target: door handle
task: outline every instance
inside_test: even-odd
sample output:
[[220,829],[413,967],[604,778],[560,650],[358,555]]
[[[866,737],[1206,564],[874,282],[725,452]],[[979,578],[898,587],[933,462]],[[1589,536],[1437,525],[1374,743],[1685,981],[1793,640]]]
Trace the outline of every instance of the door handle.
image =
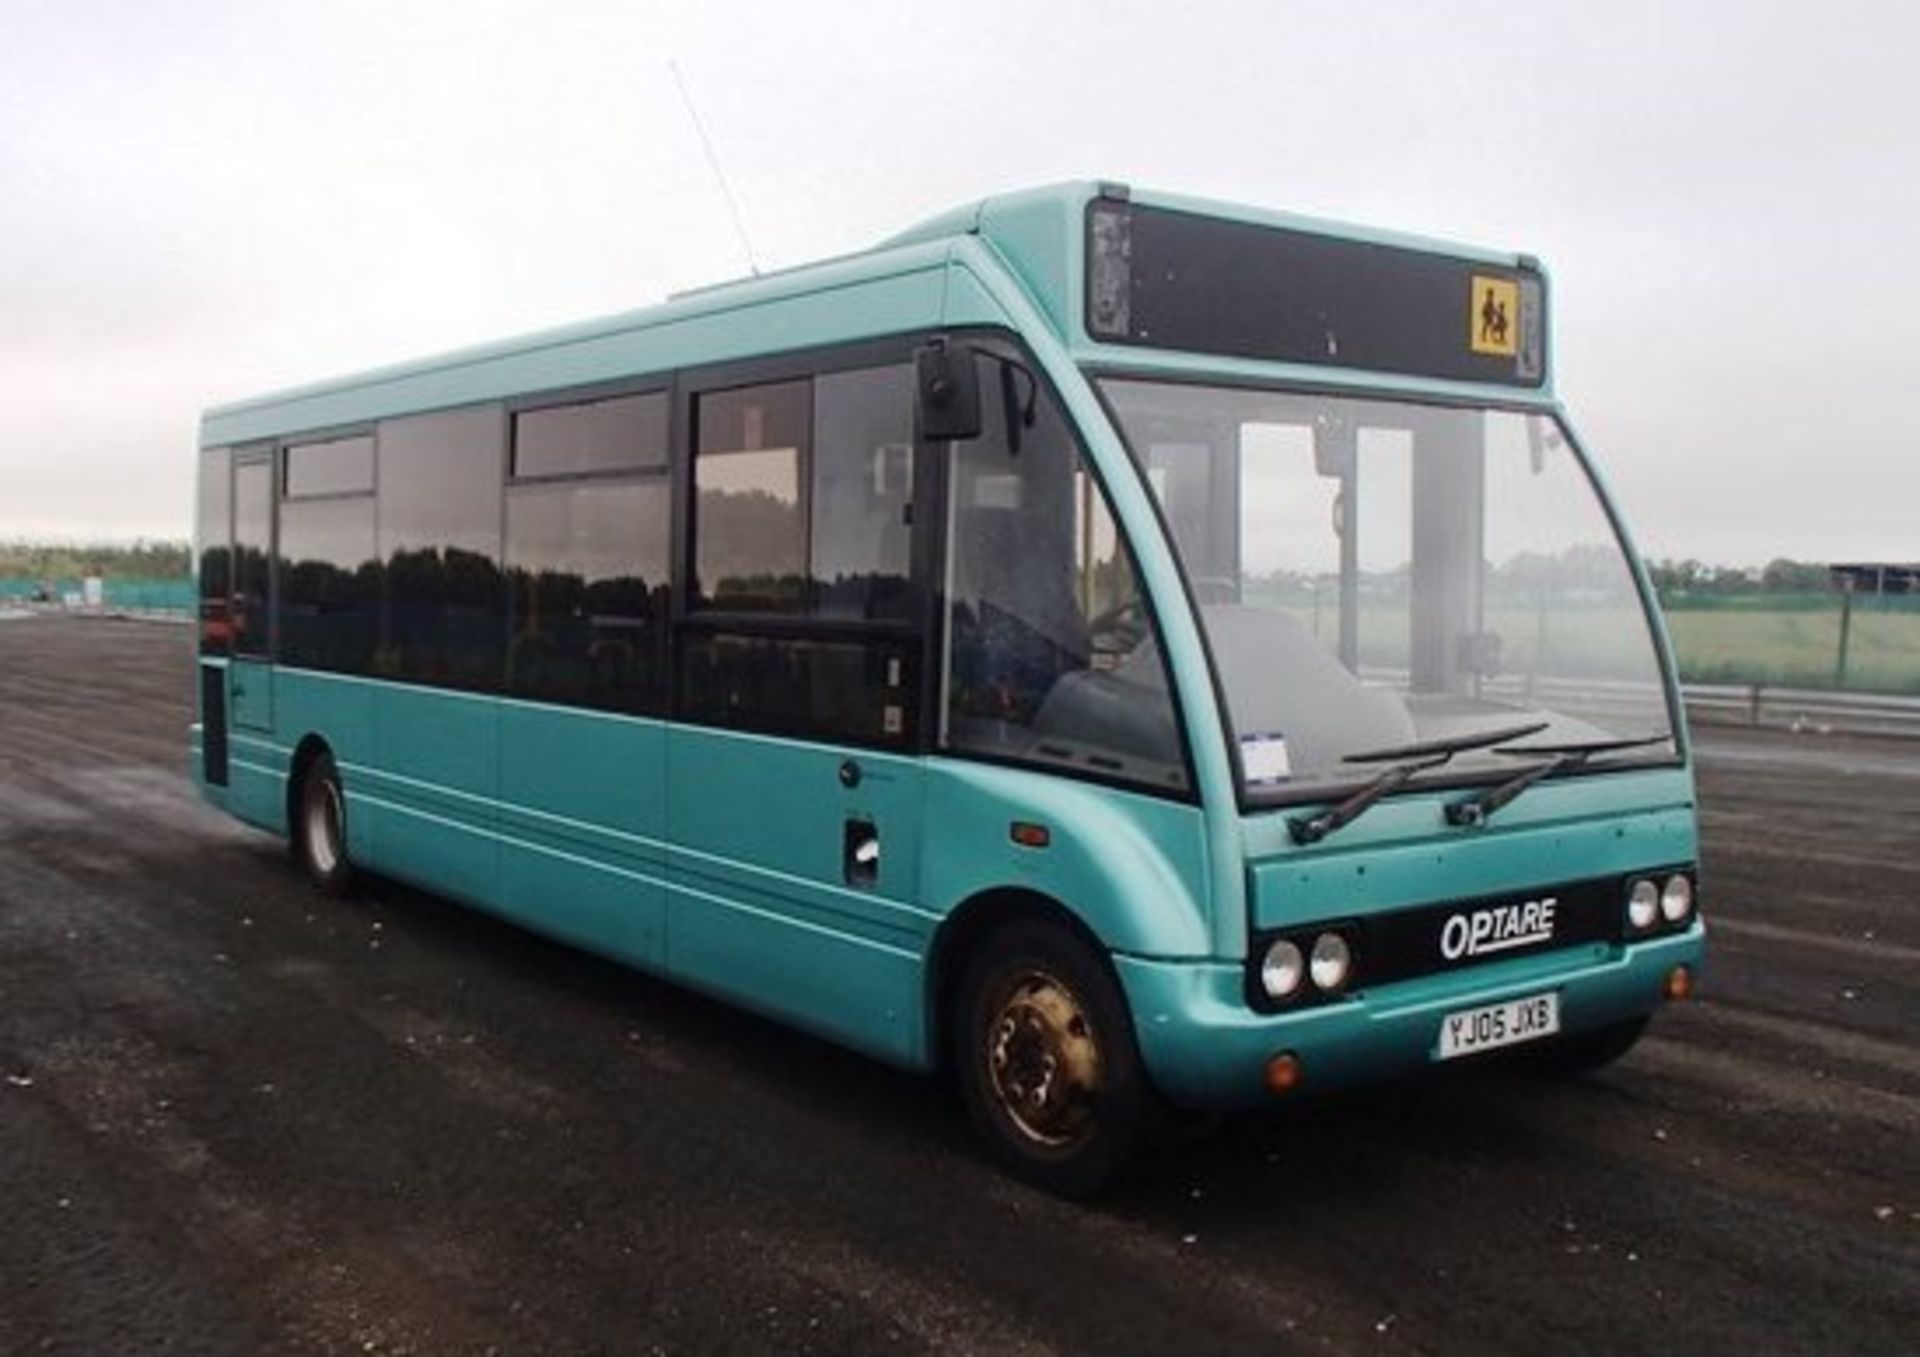
[[839,766],[838,777],[842,786],[849,789],[857,787],[862,779],[862,771],[860,765],[853,759],[849,758],[843,760]]
[[859,887],[874,887],[878,881],[881,858],[879,835],[877,828],[871,821],[851,818],[845,821],[843,832],[843,874],[847,885]]

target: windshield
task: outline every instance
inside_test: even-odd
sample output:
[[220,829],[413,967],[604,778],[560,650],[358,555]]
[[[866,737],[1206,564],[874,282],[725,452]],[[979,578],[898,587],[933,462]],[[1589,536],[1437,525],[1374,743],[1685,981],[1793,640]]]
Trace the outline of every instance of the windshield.
[[[1520,747],[1667,736],[1673,727],[1648,614],[1612,523],[1571,442],[1553,418],[1533,413],[1112,379],[1102,386],[1162,508],[1195,596],[1227,703],[1246,791],[1262,797],[1312,796],[1376,770],[1351,756],[1534,722],[1546,723]],[[1463,751],[1430,779],[1517,769],[1522,763],[1490,748]],[[1595,766],[1672,758],[1670,740],[1610,754]]]

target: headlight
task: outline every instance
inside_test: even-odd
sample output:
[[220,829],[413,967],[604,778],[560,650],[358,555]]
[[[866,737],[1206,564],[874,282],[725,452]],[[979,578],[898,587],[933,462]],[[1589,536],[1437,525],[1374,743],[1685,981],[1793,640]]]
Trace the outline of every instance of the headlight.
[[1313,982],[1319,989],[1330,992],[1338,989],[1345,984],[1351,969],[1351,951],[1344,938],[1333,932],[1326,932],[1319,935],[1313,946],[1310,959],[1310,971]]
[[1304,965],[1301,951],[1291,940],[1279,939],[1272,943],[1267,950],[1261,966],[1260,977],[1262,988],[1269,997],[1277,1000],[1289,997],[1299,988],[1303,977]]
[[1679,923],[1687,917],[1693,906],[1693,888],[1689,878],[1679,873],[1668,877],[1660,896],[1660,911],[1670,923]]
[[1661,899],[1661,891],[1652,880],[1643,878],[1635,881],[1632,886],[1628,903],[1629,922],[1636,931],[1651,928],[1658,918]]

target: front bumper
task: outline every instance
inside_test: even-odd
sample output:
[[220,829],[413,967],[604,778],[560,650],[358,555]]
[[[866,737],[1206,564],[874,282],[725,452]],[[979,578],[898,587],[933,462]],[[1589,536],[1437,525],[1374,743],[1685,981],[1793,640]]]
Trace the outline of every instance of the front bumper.
[[1154,1085],[1182,1107],[1223,1109],[1271,1103],[1263,1083],[1266,1060],[1284,1050],[1296,1054],[1303,1071],[1302,1089],[1317,1091],[1392,1078],[1433,1064],[1441,1022],[1447,1013],[1549,991],[1559,993],[1562,1033],[1578,1033],[1649,1013],[1663,1003],[1665,978],[1677,964],[1697,968],[1704,952],[1705,926],[1698,919],[1682,933],[1626,944],[1599,943],[1391,984],[1327,1005],[1290,1013],[1258,1014],[1245,1002],[1245,966],[1233,963],[1156,961],[1116,955],[1114,961],[1129,1001],[1143,1060]]

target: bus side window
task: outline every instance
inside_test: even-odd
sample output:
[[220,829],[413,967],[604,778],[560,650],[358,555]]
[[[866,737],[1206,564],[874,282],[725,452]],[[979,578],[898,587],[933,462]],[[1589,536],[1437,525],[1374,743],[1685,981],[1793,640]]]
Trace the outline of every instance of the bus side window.
[[[1017,454],[1009,447],[1001,402],[987,400],[982,437],[954,444],[949,503],[948,632],[943,743],[950,748],[1166,788],[1185,788],[1187,779],[1168,681],[1151,614],[1103,492],[1085,466],[1064,418],[1043,391]],[[982,390],[997,390],[997,373],[982,371]]]
[[384,603],[374,669],[380,676],[464,689],[493,690],[499,686],[503,634],[499,559],[502,510],[502,424],[497,406],[474,406],[383,421],[378,428],[377,513],[378,544],[384,558]]
[[258,457],[236,462],[234,469],[233,510],[233,591],[229,615],[233,654],[264,659],[269,653],[273,502],[273,464],[269,458]]
[[378,641],[381,574],[375,532],[374,438],[363,436],[289,445],[283,449],[278,582],[278,658],[281,664],[352,674],[370,674]]
[[813,611],[821,617],[912,619],[909,583],[911,563],[912,432],[914,385],[909,367],[898,365],[821,375],[815,382],[809,570]]
[[903,747],[917,739],[918,639],[908,629],[920,615],[912,578],[913,372],[902,362],[702,393],[695,396],[692,616],[681,637],[682,713],[695,721],[811,737]]
[[646,714],[664,712],[667,687],[666,630],[671,491],[667,472],[669,397],[659,391],[539,407],[515,413],[506,512],[505,563],[508,585],[507,692],[547,701]]

